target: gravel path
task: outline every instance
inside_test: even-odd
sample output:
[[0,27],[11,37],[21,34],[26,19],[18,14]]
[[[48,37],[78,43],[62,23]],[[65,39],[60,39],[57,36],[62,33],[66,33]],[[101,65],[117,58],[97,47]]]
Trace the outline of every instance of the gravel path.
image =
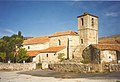
[[[118,77],[120,74],[120,73],[109,74],[110,78],[106,77],[108,78],[101,78],[105,76],[99,77],[98,76],[100,75],[98,75],[94,77],[94,75],[90,76],[89,73],[87,76],[83,74],[83,75],[81,74],[80,76],[80,73],[78,78],[77,75],[79,74],[64,73],[60,73],[59,75],[59,72],[56,72],[48,70],[36,70],[32,71],[23,72],[15,71],[9,71],[11,72],[0,71],[0,82],[120,82],[120,77]],[[116,75],[117,75],[117,78],[113,77]],[[114,76],[111,76],[112,75]],[[73,76],[75,77],[72,77]],[[82,76],[84,77],[81,77]]]

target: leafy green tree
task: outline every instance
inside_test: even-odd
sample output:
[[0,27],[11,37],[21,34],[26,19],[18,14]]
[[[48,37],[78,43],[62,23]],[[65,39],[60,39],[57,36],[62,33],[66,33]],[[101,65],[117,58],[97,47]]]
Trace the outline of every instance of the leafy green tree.
[[10,45],[12,52],[14,56],[14,62],[16,62],[17,49],[18,51],[19,49],[22,45],[24,39],[22,39],[24,38],[15,34],[13,36],[12,34],[10,41]]
[[[9,37],[10,36],[5,36],[0,39],[0,52],[5,52],[6,54],[6,61],[10,59],[12,59],[12,61],[14,61],[15,63],[17,52],[19,49],[20,47],[21,49],[22,44],[24,39],[20,31],[19,31],[17,36],[17,34],[13,34],[13,35]],[[13,57],[14,57],[15,58],[13,58]]]
[[4,52],[0,52],[0,58],[1,58],[4,63],[6,58],[6,53]]
[[21,37],[22,37],[22,35],[21,31],[18,31],[18,36]]
[[21,62],[26,61],[29,57],[26,50],[24,48],[20,48],[18,51],[17,56],[16,54],[16,58],[17,62]]
[[0,52],[4,52],[6,47],[6,42],[4,40],[0,40]]

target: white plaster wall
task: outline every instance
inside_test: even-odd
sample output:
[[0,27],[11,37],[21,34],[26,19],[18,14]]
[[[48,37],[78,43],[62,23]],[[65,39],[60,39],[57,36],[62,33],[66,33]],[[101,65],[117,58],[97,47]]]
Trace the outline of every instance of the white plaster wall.
[[52,37],[50,39],[50,47],[57,46],[59,46],[59,39],[61,42],[61,46],[67,46],[68,36],[67,35],[65,36]]
[[[23,49],[24,47],[27,51],[34,50],[40,50],[45,49],[49,47],[49,42],[45,42],[47,43],[37,44],[25,45],[23,45]],[[31,49],[28,49],[28,45],[30,48]]]
[[102,64],[104,62],[108,62],[117,61],[116,51],[108,50],[105,50],[101,51],[101,57],[100,55],[101,59]]
[[[67,55],[66,48],[62,50],[57,52],[57,53],[52,52],[52,53],[47,52],[49,53],[45,52],[47,53],[42,53],[38,54],[36,57],[35,56],[33,60],[35,61],[32,61],[38,63],[42,62],[46,62],[51,63],[58,62],[59,61],[58,56],[59,53],[64,53],[66,55],[63,57],[67,58]],[[47,56],[48,53],[48,58]]]

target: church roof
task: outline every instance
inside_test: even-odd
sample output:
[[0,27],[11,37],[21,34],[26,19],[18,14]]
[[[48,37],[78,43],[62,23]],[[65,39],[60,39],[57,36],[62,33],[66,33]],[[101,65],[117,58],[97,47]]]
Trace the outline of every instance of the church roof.
[[94,15],[87,13],[89,12],[85,12],[83,15],[77,16],[77,18],[88,15],[95,17],[97,17],[97,18],[99,17]]
[[93,47],[101,50],[116,50],[120,51],[120,44],[92,44]]
[[41,53],[52,52],[57,52],[64,49],[66,47],[64,46],[58,46],[56,47],[50,47],[41,51]]
[[51,35],[50,37],[54,37],[67,35],[78,35],[78,33],[70,30],[62,32],[57,32]]
[[50,40],[50,37],[65,36],[66,35],[78,35],[78,33],[73,31],[66,31],[62,32],[57,32],[53,34],[50,36],[43,36],[31,38],[23,41],[23,45],[35,44],[39,44],[47,42]]
[[23,41],[23,45],[33,44],[44,43],[49,41],[49,37],[47,36],[39,36],[41,37],[36,37],[28,39]]
[[112,40],[106,39],[108,40],[99,40],[99,44],[120,44],[120,41],[118,40]]
[[55,53],[59,51],[64,49],[66,47],[64,46],[59,46],[55,47],[50,47],[46,49],[40,50],[35,50],[27,51],[27,54],[30,56],[35,56],[39,54],[40,53],[51,53],[51,52]]
[[27,54],[32,57],[33,56],[35,56],[39,54],[41,50],[30,50],[32,51],[27,51]]

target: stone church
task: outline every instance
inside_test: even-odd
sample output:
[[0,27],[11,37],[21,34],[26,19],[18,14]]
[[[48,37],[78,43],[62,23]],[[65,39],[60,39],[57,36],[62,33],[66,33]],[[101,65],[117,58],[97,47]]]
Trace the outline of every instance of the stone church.
[[59,54],[64,54],[63,56],[64,58],[69,60],[73,59],[84,60],[88,58],[83,55],[88,55],[90,60],[90,62],[98,63],[107,62],[111,62],[113,61],[118,63],[118,62],[120,59],[120,44],[114,44],[100,43],[99,45],[98,38],[98,16],[93,15],[88,13],[82,13],[84,14],[77,17],[78,21],[78,32],[70,31],[70,30],[62,32],[57,32],[51,35],[47,36],[34,37],[26,40],[24,40],[23,45],[23,49],[24,47],[27,51],[27,52],[32,59],[32,61],[37,63],[44,62],[44,61],[49,63],[50,62],[57,62],[61,60],[58,58]]

